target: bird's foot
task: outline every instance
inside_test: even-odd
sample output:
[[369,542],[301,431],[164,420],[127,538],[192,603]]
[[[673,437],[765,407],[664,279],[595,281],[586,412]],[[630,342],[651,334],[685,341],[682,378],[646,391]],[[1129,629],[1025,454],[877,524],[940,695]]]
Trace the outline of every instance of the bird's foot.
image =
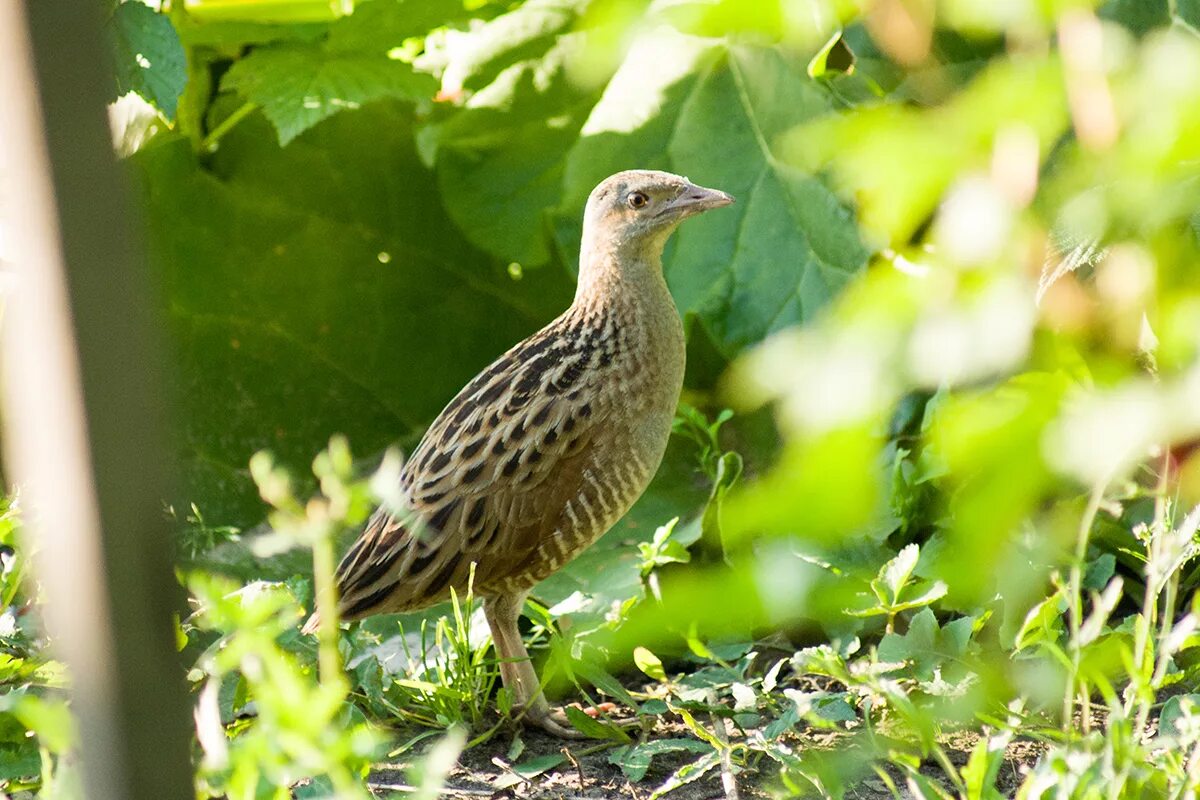
[[[578,740],[590,738],[573,726],[564,708],[555,708],[543,706],[539,709],[533,706],[523,715],[522,720],[526,725],[537,726],[549,733],[561,738]],[[584,707],[572,703],[572,707],[579,709],[588,716],[622,728],[639,726],[640,722],[636,716],[614,717],[611,713],[617,710],[617,705],[610,703],[603,703],[596,706]]]
[[583,733],[573,727],[563,709],[552,708],[547,705],[536,704],[526,709],[519,719],[525,726],[538,727],[554,736],[565,739],[580,740],[589,738]]

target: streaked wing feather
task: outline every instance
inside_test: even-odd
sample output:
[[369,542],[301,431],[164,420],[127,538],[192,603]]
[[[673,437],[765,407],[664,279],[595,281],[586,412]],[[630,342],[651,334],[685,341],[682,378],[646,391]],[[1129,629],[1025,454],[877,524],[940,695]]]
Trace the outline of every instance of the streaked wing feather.
[[436,418],[403,470],[401,482],[409,509],[402,517],[379,510],[337,569],[342,613],[349,618],[421,607],[441,599],[451,586],[463,587],[472,561],[477,561],[476,586],[499,582],[524,569],[555,530],[566,502],[579,491],[579,481],[587,468],[589,444],[611,410],[596,399],[595,382],[605,380],[605,368],[620,337],[603,338],[566,326],[563,318],[510,350],[469,383]]

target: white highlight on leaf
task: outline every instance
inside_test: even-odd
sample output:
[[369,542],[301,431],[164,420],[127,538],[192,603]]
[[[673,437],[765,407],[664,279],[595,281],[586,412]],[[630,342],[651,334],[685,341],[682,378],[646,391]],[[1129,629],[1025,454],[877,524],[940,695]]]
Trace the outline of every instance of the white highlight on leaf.
[[917,323],[909,343],[910,370],[918,382],[931,387],[955,384],[1006,372],[1023,362],[1031,344],[1036,315],[1032,291],[1020,280],[1013,278],[995,279],[981,295],[962,304],[931,311]]
[[993,183],[982,175],[972,175],[963,179],[950,191],[939,212],[934,230],[935,240],[948,258],[961,265],[980,265],[998,257],[1011,237],[1014,220],[1013,206]]

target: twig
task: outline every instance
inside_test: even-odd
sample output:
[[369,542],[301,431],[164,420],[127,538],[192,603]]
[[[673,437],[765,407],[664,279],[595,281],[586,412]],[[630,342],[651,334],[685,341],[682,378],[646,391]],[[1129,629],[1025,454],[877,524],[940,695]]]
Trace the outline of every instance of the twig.
[[[473,797],[490,797],[495,794],[495,790],[462,789],[449,787],[442,787],[438,792],[444,796]],[[405,793],[416,793],[422,790],[418,787],[406,784],[389,784],[368,782],[368,789]]]
[[[493,797],[496,793],[495,789],[484,790],[447,787],[443,787],[439,790],[440,796],[459,797]],[[368,782],[368,789],[409,794],[420,792],[421,788],[406,784],[391,784]],[[555,794],[556,800],[595,800],[595,798],[579,795]]]
[[511,775],[523,783],[532,785],[531,779],[518,773],[513,767],[497,756],[491,759],[491,763],[499,768],[506,773]]
[[564,746],[560,751],[575,768],[579,781],[579,787],[582,792],[586,787],[584,774],[580,763],[574,754],[570,751],[568,747]]
[[[728,739],[728,727],[731,723],[729,719],[710,714],[710,720],[714,736],[721,745],[720,752],[720,770],[722,787],[726,800],[739,800],[739,791],[735,776],[733,772],[732,753]],[[716,705],[715,693],[710,690],[708,694],[709,705]]]

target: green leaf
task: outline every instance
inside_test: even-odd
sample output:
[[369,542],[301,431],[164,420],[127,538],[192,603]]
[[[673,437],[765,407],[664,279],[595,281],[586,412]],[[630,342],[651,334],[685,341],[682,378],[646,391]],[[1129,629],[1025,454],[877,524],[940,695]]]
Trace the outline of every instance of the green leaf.
[[167,17],[142,3],[136,1],[121,3],[116,9],[109,23],[111,39],[114,51],[117,93],[113,100],[130,92],[136,92],[156,107],[170,120],[174,119],[177,109],[178,99],[187,81],[186,56],[178,34]]
[[611,697],[616,698],[637,712],[639,711],[639,705],[624,686],[618,680],[597,664],[577,660],[572,666],[574,671],[598,689]]
[[[296,476],[306,476],[313,457],[336,432],[344,434],[356,454],[380,453],[391,443],[410,448],[428,423],[462,385],[508,347],[539,328],[569,303],[571,287],[563,275],[548,272],[516,282],[467,244],[436,202],[433,176],[419,163],[413,147],[411,118],[401,105],[384,102],[333,117],[309,136],[282,150],[262,118],[249,117],[222,140],[221,147],[202,168],[185,140],[170,137],[140,151],[132,162],[147,188],[146,214],[165,296],[175,359],[174,392],[187,425],[183,433],[184,501],[193,501],[213,521],[246,525],[262,518],[262,504],[245,468],[253,452],[267,448]],[[271,566],[289,575],[307,570],[302,559]],[[637,562],[630,554],[630,584],[637,584]]]
[[333,20],[353,11],[353,0],[185,0],[188,15],[202,21],[229,21],[297,24]]
[[36,743],[36,739],[26,738],[17,742],[0,744],[0,781],[13,781],[39,775],[42,766],[41,759]]
[[1179,736],[1179,720],[1186,718],[1195,718],[1200,710],[1200,694],[1171,695],[1165,702],[1159,716],[1158,727],[1160,735],[1167,736]]
[[700,779],[720,763],[720,753],[714,751],[704,755],[695,761],[681,767],[677,770],[661,785],[650,795],[650,800],[655,800],[680,787]]
[[[529,2],[465,35],[454,52],[462,55],[448,64],[443,79],[443,92],[452,96],[465,90],[477,89],[462,107],[429,124],[421,134],[427,160],[436,161],[440,191],[451,215],[475,244],[502,259],[531,267],[546,262],[550,256],[544,214],[561,202],[564,161],[598,95],[594,89],[580,86],[571,73],[572,64],[579,62],[583,41],[577,37],[554,37],[576,21],[578,2]],[[582,205],[574,211],[582,215]]]
[[1061,592],[1055,593],[1036,604],[1026,615],[1023,622],[1016,635],[1013,645],[1015,650],[1019,651],[1043,641],[1054,642],[1062,634],[1063,624],[1061,612],[1062,601]]
[[0,713],[12,713],[25,728],[37,735],[42,745],[54,753],[63,754],[71,747],[75,737],[74,721],[66,704],[63,700],[46,698],[23,692],[17,692],[5,697],[0,707]]
[[605,723],[593,718],[577,707],[567,706],[564,710],[568,719],[574,728],[590,738],[623,742],[629,742],[629,736],[616,726]]
[[678,713],[689,730],[700,739],[716,750],[720,750],[725,747],[717,737],[698,722],[690,712],[683,708],[673,709]]
[[667,677],[660,659],[653,653],[645,647],[637,646],[633,652],[633,660],[638,669],[651,678],[660,681],[666,681]]
[[465,16],[463,0],[359,0],[351,14],[342,18],[330,27],[327,48],[347,52],[386,54],[390,49],[401,46],[408,38],[422,36],[435,29],[454,22]]
[[380,55],[363,55],[304,44],[281,44],[256,48],[250,54],[234,63],[222,80],[222,88],[236,92],[260,106],[277,131],[280,144],[285,145],[317,123],[343,110],[356,108],[366,103],[388,97],[414,100],[432,97],[436,89],[436,83],[431,76],[416,73],[410,64]]
[[827,722],[849,722],[858,720],[858,716],[854,709],[847,700],[845,694],[837,694],[837,695],[822,697],[814,700],[811,713],[816,715],[816,717]]
[[455,83],[467,90],[477,90],[492,83],[503,71],[520,62],[539,58],[550,50],[574,27],[587,3],[583,0],[527,0],[509,13],[497,17],[473,31],[450,68]]
[[501,789],[521,783],[523,779],[528,780],[536,777],[560,765],[566,761],[566,757],[560,754],[553,753],[531,758],[523,762],[511,766],[512,774],[501,775],[495,782],[495,787]]
[[998,734],[982,736],[972,749],[968,762],[962,769],[962,779],[967,788],[967,797],[973,800],[997,800],[1003,796],[997,789],[996,784],[1000,769],[1005,761],[1005,748],[1011,740],[1011,734],[1006,732]]
[[889,590],[891,601],[897,601],[913,572],[916,566],[919,556],[919,546],[914,543],[902,548],[896,557],[892,559],[881,569],[877,580]]
[[1084,589],[1098,592],[1105,588],[1115,572],[1116,560],[1113,553],[1104,553],[1088,563],[1082,583]]
[[674,752],[686,752],[709,753],[713,749],[707,744],[698,740],[673,738],[675,739],[659,739],[632,746],[619,748],[610,754],[609,762],[620,767],[625,776],[632,782],[637,783],[643,779],[651,764],[653,758],[657,755]]
[[1098,10],[1098,16],[1119,23],[1138,35],[1144,34],[1156,28],[1169,25],[1171,21],[1170,6],[1169,0],[1108,0]]
[[725,452],[716,460],[716,472],[711,493],[701,519],[701,538],[697,544],[700,553],[706,556],[706,560],[713,561],[726,560],[727,550],[721,519],[724,500],[727,494],[739,480],[743,470],[743,460],[737,452]]
[[572,263],[582,234],[577,212],[594,186],[610,173],[634,166],[670,170],[733,194],[738,204],[681,227],[664,258],[665,274],[682,314],[696,314],[726,356],[772,332],[808,319],[864,265],[867,256],[850,213],[817,178],[780,163],[774,149],[775,140],[798,123],[829,113],[828,97],[805,75],[803,65],[780,49],[739,45],[729,46],[659,30],[636,42],[587,120],[566,164],[566,191],[556,219],[556,234],[565,262]]
[[898,602],[891,606],[891,611],[902,611],[927,606],[946,595],[948,591],[948,587],[943,581],[937,580],[917,596]]

